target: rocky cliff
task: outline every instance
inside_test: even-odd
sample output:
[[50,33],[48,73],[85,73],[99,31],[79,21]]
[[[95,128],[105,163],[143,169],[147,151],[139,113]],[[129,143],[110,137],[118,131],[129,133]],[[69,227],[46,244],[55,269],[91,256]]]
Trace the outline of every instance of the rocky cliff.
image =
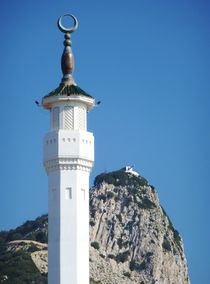
[[160,205],[156,191],[144,178],[135,176],[122,171],[117,171],[110,173],[102,174],[95,179],[95,185],[91,192],[90,201],[90,237],[91,241],[90,256],[90,269],[92,278],[100,283],[129,283],[152,284],[158,283],[163,284],[185,284],[190,283],[187,268],[186,261],[183,249],[183,242],[177,230],[175,230],[170,220],[163,209]]
[[[186,284],[190,283],[188,275],[187,266],[183,248],[183,242],[177,230],[175,230],[170,220],[160,205],[156,191],[143,177],[138,177],[123,170],[102,174],[96,177],[94,185],[90,193],[90,268],[91,284],[124,284],[134,283],[143,284]],[[45,244],[47,237],[47,215],[28,222],[14,230],[0,233],[0,283],[11,284],[19,284],[32,283],[36,284],[47,283],[47,248]]]

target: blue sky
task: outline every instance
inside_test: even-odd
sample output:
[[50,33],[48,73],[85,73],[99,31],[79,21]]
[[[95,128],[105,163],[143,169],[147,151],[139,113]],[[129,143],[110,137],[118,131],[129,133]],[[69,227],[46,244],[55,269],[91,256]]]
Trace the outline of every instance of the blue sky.
[[49,128],[49,114],[34,104],[34,100],[39,100],[50,91],[58,86],[61,78],[60,59],[63,48],[63,36],[56,26],[57,17],[67,12],[75,14],[79,21],[79,27],[72,37],[76,68],[74,77],[79,86],[101,101],[101,105],[89,114],[89,130],[93,131],[96,139],[95,149],[96,159],[91,181],[101,172],[118,169],[128,164],[132,165],[156,187],[162,205],[183,237],[192,284],[210,284],[209,264],[210,238],[209,204],[210,200],[209,184],[210,160],[209,142],[210,100],[210,2],[203,0],[173,0],[89,1],[51,1],[1,0],[0,5],[0,26],[1,42],[0,46],[1,110],[0,114],[1,124],[0,154],[1,158],[1,172],[0,229],[10,229],[47,212],[47,178],[42,165],[42,141],[44,134]]

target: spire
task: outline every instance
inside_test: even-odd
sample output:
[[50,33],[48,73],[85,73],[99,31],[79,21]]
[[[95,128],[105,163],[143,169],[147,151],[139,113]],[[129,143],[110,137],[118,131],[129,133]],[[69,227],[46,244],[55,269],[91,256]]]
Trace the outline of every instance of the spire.
[[[65,38],[64,43],[64,50],[61,59],[61,68],[63,73],[63,77],[59,86],[55,89],[46,95],[44,96],[43,101],[44,100],[50,97],[59,96],[80,96],[84,96],[90,99],[93,99],[93,97],[80,88],[75,82],[73,77],[74,65],[74,58],[73,53],[71,47],[71,33],[73,33],[78,27],[78,22],[75,16],[74,16],[70,14],[65,14],[58,19],[57,24],[59,30],[65,34],[64,37]],[[62,21],[64,17],[69,17],[73,19],[73,27],[69,28],[64,27],[62,23]],[[48,104],[47,107],[48,109]]]
[[[75,16],[74,16],[70,14],[65,14],[58,19],[57,24],[61,32],[65,33],[64,48],[64,50],[61,59],[61,67],[63,74],[62,83],[66,85],[75,85],[74,78],[73,80],[74,62],[74,58],[71,47],[71,33],[75,31],[78,27],[78,22]],[[72,18],[74,22],[74,26],[71,28],[65,28],[61,23],[63,18],[68,16]]]

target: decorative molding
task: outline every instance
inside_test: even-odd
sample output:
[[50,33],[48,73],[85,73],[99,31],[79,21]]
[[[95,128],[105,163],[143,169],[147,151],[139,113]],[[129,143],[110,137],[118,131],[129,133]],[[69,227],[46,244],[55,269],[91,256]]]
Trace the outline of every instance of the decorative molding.
[[44,165],[47,172],[48,173],[52,171],[61,170],[80,170],[88,172],[90,172],[93,166],[93,161],[88,160],[79,158],[57,158],[55,159],[49,160],[44,162]]
[[68,105],[64,106],[64,129],[74,129],[74,114],[75,110],[73,106],[69,106]]
[[[74,137],[70,137],[66,136],[68,137],[60,137],[58,138],[58,142],[67,142],[71,143],[74,142],[74,143],[76,142],[76,138]],[[56,138],[53,138],[53,135],[52,137],[46,138],[45,143],[46,145],[50,146],[52,144],[57,142]],[[80,143],[86,144],[90,143],[88,144],[92,144],[92,141],[89,139],[91,138],[85,139],[83,137],[79,139],[78,139]]]

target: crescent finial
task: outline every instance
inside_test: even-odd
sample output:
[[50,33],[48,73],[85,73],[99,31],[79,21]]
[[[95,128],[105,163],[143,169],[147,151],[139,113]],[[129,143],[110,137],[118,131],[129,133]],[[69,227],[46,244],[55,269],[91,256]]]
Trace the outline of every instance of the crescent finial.
[[[58,22],[57,20],[57,25],[61,32],[67,33],[71,33],[75,31],[78,27],[78,21],[76,17],[74,15],[70,14],[64,14],[63,16],[59,17]],[[67,28],[62,25],[62,20],[64,17],[68,17],[67,16],[72,18],[74,22],[74,26],[71,28]]]

